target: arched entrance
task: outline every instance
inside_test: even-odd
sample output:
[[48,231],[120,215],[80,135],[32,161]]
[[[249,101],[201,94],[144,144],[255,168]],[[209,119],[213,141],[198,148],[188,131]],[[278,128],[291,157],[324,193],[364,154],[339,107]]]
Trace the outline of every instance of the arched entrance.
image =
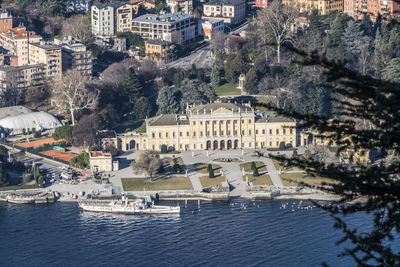
[[227,149],[232,149],[232,142],[233,141],[229,140],[227,142]]
[[226,141],[222,140],[220,142],[220,150],[224,150],[225,148],[225,142]]
[[211,142],[209,139],[206,144],[206,148],[207,150],[211,149]]
[[214,141],[213,144],[213,148],[214,150],[218,149],[218,141]]
[[240,141],[236,140],[234,142],[234,149],[238,149],[239,147],[238,146],[239,142]]
[[129,144],[130,149],[135,149],[136,148],[136,144],[135,140],[131,140]]

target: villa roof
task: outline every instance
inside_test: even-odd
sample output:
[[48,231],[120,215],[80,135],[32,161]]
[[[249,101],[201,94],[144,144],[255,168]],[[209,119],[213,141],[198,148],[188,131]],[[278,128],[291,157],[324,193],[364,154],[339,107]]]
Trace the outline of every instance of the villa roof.
[[[168,114],[165,114],[161,115],[148,119],[148,122],[150,126],[168,126],[179,125],[187,125],[189,124],[189,120],[186,115]],[[182,118],[185,117],[185,119]]]
[[[14,39],[22,39],[27,38],[27,31],[25,27],[14,27],[14,28],[3,31],[1,32],[4,34]],[[29,38],[41,38],[41,36],[39,36],[32,32],[29,32]]]
[[214,102],[214,103],[207,104],[203,104],[198,106],[191,107],[189,110],[192,114],[196,114],[197,112],[200,114],[208,113],[208,114],[214,111],[222,108],[225,109],[235,112],[248,112],[252,112],[252,108],[248,106],[243,104],[225,103]]
[[113,130],[101,130],[103,131],[98,131],[97,133],[98,137],[102,139],[105,138],[116,138],[117,136],[115,131]]
[[262,116],[256,120],[256,123],[263,123],[267,122],[269,123],[280,122],[278,123],[287,122],[292,122],[290,123],[296,122],[296,120],[292,118],[287,117],[276,113],[277,112],[271,111],[264,111],[262,114]]

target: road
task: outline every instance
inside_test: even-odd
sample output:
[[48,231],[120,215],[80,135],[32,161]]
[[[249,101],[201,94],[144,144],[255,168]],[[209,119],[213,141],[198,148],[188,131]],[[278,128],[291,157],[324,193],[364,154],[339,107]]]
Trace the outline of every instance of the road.
[[[209,50],[210,48],[210,44],[208,43],[202,47],[197,50],[196,50],[186,57],[180,58],[174,61],[164,65],[165,68],[178,68],[187,69],[191,68],[192,64],[195,64],[197,68],[204,68],[210,66],[214,59],[213,58]],[[238,28],[237,28],[230,32],[232,34],[238,34],[247,28],[248,24],[247,22]]]

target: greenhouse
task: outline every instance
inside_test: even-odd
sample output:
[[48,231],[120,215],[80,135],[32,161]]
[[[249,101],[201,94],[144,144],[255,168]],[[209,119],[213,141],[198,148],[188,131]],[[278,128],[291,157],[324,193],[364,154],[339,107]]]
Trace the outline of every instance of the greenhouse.
[[7,128],[9,129],[9,135],[15,135],[20,134],[24,132],[24,128],[26,130],[30,129],[35,128],[35,130],[39,130],[52,129],[61,126],[61,124],[58,119],[51,115],[45,112],[32,112],[28,113],[14,116],[9,116],[0,120],[0,127],[4,129]]

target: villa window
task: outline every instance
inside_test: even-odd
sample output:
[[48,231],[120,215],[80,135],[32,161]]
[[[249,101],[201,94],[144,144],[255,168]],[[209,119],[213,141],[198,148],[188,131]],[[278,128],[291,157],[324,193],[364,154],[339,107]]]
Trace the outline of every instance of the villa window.
[[276,141],[276,146],[279,146],[279,141]]
[[270,147],[272,147],[272,141],[270,141],[269,144]]
[[210,131],[207,131],[207,136],[210,136]]
[[232,133],[228,130],[227,133],[228,136]]
[[196,125],[196,122],[193,122],[193,125]]
[[186,136],[189,137],[189,131],[187,131]]
[[175,132],[173,132],[173,138],[175,138]]
[[252,133],[251,129],[250,131],[249,129],[249,135],[253,134]]
[[244,129],[243,131],[242,129],[242,135],[246,134],[245,133]]
[[204,122],[200,121],[200,125],[203,125],[203,123]]
[[203,136],[203,131],[200,131],[200,136]]
[[179,132],[179,136],[182,137],[182,132]]
[[221,131],[221,135],[223,136],[224,135],[224,131]]
[[274,134],[272,133],[272,129],[270,129],[269,132],[270,135]]
[[276,129],[276,134],[279,135],[279,129]]
[[166,132],[166,138],[168,138],[168,132]]
[[292,127],[290,130],[290,134],[292,134],[292,129],[293,131]]
[[214,131],[214,136],[218,135],[217,134],[217,131]]
[[262,132],[262,134],[265,134],[265,129],[263,129]]
[[237,130],[234,130],[234,135],[237,135]]
[[161,132],[159,132],[159,138],[161,138]]
[[258,130],[256,130],[256,135],[258,135]]
[[153,131],[152,136],[152,138],[155,138],[155,133]]
[[283,133],[285,136],[286,132],[286,129],[283,129]]
[[193,148],[196,149],[196,144],[195,145],[194,143]]

